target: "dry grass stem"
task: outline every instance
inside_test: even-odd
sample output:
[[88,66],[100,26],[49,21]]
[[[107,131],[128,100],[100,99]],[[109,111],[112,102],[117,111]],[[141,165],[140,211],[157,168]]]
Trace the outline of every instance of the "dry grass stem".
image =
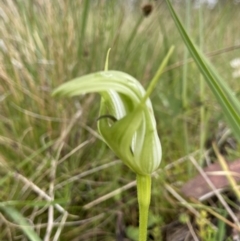
[[122,163],[120,160],[118,160],[108,163],[102,165],[95,168],[90,169],[92,170],[85,171],[77,175],[73,176],[66,180],[60,183],[59,183],[55,186],[55,190],[58,189],[62,188],[62,187],[75,181],[77,181],[82,178],[86,176],[100,171],[105,169],[116,165]]
[[221,195],[219,190],[217,190],[206,174],[203,170],[198,164],[196,160],[191,156],[190,155],[190,159],[191,161],[199,172],[201,174],[208,184],[212,189],[214,193],[226,210],[230,216],[239,228],[240,226],[239,221],[237,217],[233,212],[227,203],[224,199],[222,195]]
[[186,222],[188,223],[186,223],[192,236],[194,241],[199,241],[199,240],[193,228],[192,224],[188,221]]
[[[219,161],[222,168],[225,172],[225,175],[229,182],[235,194],[239,201],[240,199],[240,193],[238,185],[236,181],[233,176],[235,174],[230,171],[226,161],[222,155],[220,153],[218,149],[216,144],[214,142],[213,144],[213,148]],[[239,173],[236,173],[236,175],[240,175]]]
[[133,181],[123,186],[122,187],[115,190],[97,199],[83,206],[84,210],[85,208],[86,210],[91,208],[106,200],[115,196],[123,192],[124,191],[136,186],[136,181]]
[[[35,184],[19,173],[16,172],[11,174],[17,179],[22,182],[29,187],[37,194],[42,198],[50,202],[53,201],[51,197],[45,192],[41,189]],[[55,208],[61,213],[63,213],[67,212],[62,206],[58,204],[54,204]],[[79,216],[73,215],[70,216],[78,217]]]
[[85,141],[72,150],[58,161],[58,165],[62,163],[66,160],[76,152],[81,149],[88,144],[91,143],[91,140],[87,140]]
[[[52,200],[54,200],[54,184],[56,173],[57,163],[55,159],[53,158],[52,157],[51,163],[50,178],[49,191],[49,195]],[[50,205],[48,209],[48,225],[46,231],[45,238],[44,236],[44,241],[49,241],[50,239],[53,227],[54,219],[54,210],[53,205]],[[64,215],[66,214],[67,215],[66,211],[64,214]]]

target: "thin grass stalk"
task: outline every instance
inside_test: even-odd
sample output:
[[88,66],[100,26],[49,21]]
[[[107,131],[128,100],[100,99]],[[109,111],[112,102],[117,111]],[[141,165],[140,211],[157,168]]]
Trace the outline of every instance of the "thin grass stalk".
[[[187,62],[189,55],[188,50],[185,46],[184,51],[184,62],[182,78],[182,102],[183,110],[186,111],[188,107],[187,88],[188,85],[187,80],[188,66]],[[185,154],[189,153],[189,147],[188,142],[189,144],[188,131],[188,124],[186,120],[183,120],[184,141],[185,153]],[[186,27],[189,31],[190,29],[190,21],[191,11],[190,13],[191,5],[191,1],[187,0],[185,0],[186,6],[187,6],[186,11],[186,20],[185,18],[186,23]],[[192,165],[189,165],[188,168],[188,173],[190,174],[192,170]]]
[[[160,28],[161,33],[162,31],[163,39],[163,48],[162,48],[164,52],[164,55],[166,55],[171,45],[169,39],[169,35],[165,25],[164,19],[163,19],[161,15],[159,18],[158,24],[159,22]],[[167,75],[168,74],[170,80],[174,79],[173,72],[171,71],[167,71]],[[172,64],[170,58],[169,62],[170,66]]]
[[225,177],[228,179],[229,183],[233,190],[233,191],[235,194],[238,200],[240,200],[240,193],[238,185],[236,181],[231,173],[231,171],[230,171],[228,166],[227,163],[224,158],[220,153],[217,147],[216,143],[213,143],[213,148],[215,152],[220,164],[222,168],[226,173]]
[[[187,60],[189,55],[188,50],[185,46],[184,51],[184,63],[185,63],[183,67],[182,82],[182,104],[184,109],[186,109],[188,105],[187,90],[188,83],[187,82],[187,75],[188,69]],[[187,31],[190,31],[190,23],[191,17],[190,19],[191,14],[190,10],[191,4],[189,0],[185,0],[186,6],[187,6],[186,11],[186,17],[185,21],[186,23],[186,27]]]
[[[200,154],[201,152],[200,166],[202,166],[203,162],[204,145],[206,136],[206,131],[205,108],[204,104],[205,96],[205,83],[202,74],[200,74],[200,102],[201,106],[200,107]],[[204,39],[203,38],[204,34],[203,25],[203,8],[201,3],[198,11],[199,23],[199,46],[200,50],[203,50]]]
[[227,203],[223,197],[216,188],[207,175],[199,165],[196,160],[192,157],[190,156],[189,158],[190,160],[207,183],[224,208],[225,208],[229,215],[239,228],[240,226],[239,221],[236,215],[230,207],[228,203]]
[[[78,46],[78,57],[81,59],[83,51],[83,42],[85,37],[87,22],[89,13],[90,3],[92,1],[84,0],[83,3],[84,3],[82,16],[81,21],[82,22],[81,27]],[[78,70],[76,68],[74,72]],[[78,65],[75,66],[78,67]]]
[[133,32],[131,32],[126,44],[125,43],[126,48],[125,49],[125,53],[128,53],[129,50],[133,41],[137,34],[137,32],[142,22],[143,22],[144,16],[141,15],[138,19],[132,31]]

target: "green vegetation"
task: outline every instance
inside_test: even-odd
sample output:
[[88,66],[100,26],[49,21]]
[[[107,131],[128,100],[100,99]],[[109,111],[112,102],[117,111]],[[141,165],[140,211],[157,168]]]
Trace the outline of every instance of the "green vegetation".
[[[193,49],[189,40],[180,25],[178,27],[195,60],[203,60],[199,67],[185,52],[184,43],[172,19],[166,3],[152,3],[153,11],[146,18],[138,5],[133,12],[123,4],[112,1],[108,3],[101,1],[12,1],[0,2],[0,175],[0,240],[48,240],[107,240],[120,240],[123,235],[130,240],[137,240],[138,215],[135,176],[105,145],[96,131],[100,96],[89,94],[75,97],[71,99],[52,98],[51,93],[57,87],[72,78],[104,70],[105,56],[108,49],[112,48],[109,63],[109,69],[125,72],[137,78],[146,89],[172,44],[176,47],[167,67],[151,96],[158,131],[162,145],[163,155],[160,169],[152,175],[152,197],[149,216],[149,240],[161,240],[162,236],[161,228],[174,221],[180,220],[182,215],[192,215],[181,222],[190,227],[194,227],[197,235],[208,240],[231,240],[230,230],[238,226],[238,219],[231,214],[237,208],[233,198],[224,193],[220,194],[225,203],[218,201],[210,203],[192,202],[184,197],[181,191],[182,185],[198,173],[195,163],[205,164],[205,159],[215,161],[211,143],[215,140],[220,151],[224,148],[224,156],[229,162],[239,158],[240,148],[238,138],[238,107],[240,92],[239,78],[233,78],[230,61],[240,57],[239,13],[239,5],[221,4],[211,10],[206,8],[187,11],[190,23],[187,27],[190,37],[208,57],[204,57],[198,49]],[[186,13],[185,6],[179,4],[173,7],[183,23]],[[218,80],[213,86],[204,85],[198,67],[209,81]],[[217,98],[213,89],[228,89]],[[223,146],[229,138],[235,143],[234,148]],[[236,185],[231,195],[237,194]],[[228,130],[231,126],[234,130],[234,135]]]
[[71,97],[81,95],[88,93],[96,92],[101,95],[101,101],[98,122],[98,130],[102,139],[109,147],[121,160],[128,167],[136,174],[138,203],[139,207],[139,241],[147,241],[148,214],[151,197],[151,175],[158,170],[161,161],[162,153],[161,145],[157,131],[156,123],[151,102],[149,98],[157,83],[175,47],[171,47],[168,54],[164,59],[157,72],[151,81],[146,92],[139,81],[126,73],[108,70],[108,61],[110,49],[108,52],[104,71],[98,72],[80,77],[66,83],[54,90],[53,95]]

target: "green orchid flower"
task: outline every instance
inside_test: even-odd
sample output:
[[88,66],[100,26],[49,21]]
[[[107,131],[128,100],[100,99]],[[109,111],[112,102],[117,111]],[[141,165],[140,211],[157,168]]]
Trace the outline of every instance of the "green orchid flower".
[[148,175],[154,172],[159,166],[162,153],[160,141],[157,133],[155,120],[152,105],[148,97],[143,103],[146,92],[139,82],[131,76],[125,73],[117,71],[103,71],[87,75],[73,80],[64,84],[55,90],[53,94],[63,96],[74,96],[86,93],[97,92],[101,94],[100,117],[98,121],[98,127],[100,134],[105,142],[126,165],[136,173],[142,175]]
[[128,74],[114,70],[108,71],[108,54],[104,72],[102,71],[77,78],[62,85],[55,90],[52,95],[59,96],[75,96],[95,92],[101,94],[100,115],[98,119],[98,130],[103,140],[122,161],[133,171],[137,174],[137,179],[138,199],[140,211],[140,231],[139,240],[145,241],[146,237],[148,210],[150,202],[151,190],[151,174],[159,168],[162,155],[161,143],[157,132],[155,119],[151,102],[149,96],[154,88],[173,50],[173,46],[168,53],[146,91],[138,81]]

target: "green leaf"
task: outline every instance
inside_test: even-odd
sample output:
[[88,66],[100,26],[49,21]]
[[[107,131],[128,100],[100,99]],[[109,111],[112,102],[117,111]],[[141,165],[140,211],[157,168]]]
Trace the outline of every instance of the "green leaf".
[[30,225],[22,215],[22,214],[15,209],[15,208],[4,205],[3,206],[0,202],[0,209],[8,215],[12,220],[18,224],[20,229],[24,232],[29,239],[29,240],[34,241],[41,241],[40,237],[39,237]]
[[126,233],[127,237],[134,241],[138,241],[139,229],[136,227],[132,226],[128,226],[126,230]]
[[167,0],[168,7],[173,19],[184,42],[202,74],[206,81],[219,103],[223,111],[231,129],[236,138],[240,141],[240,102],[236,97],[234,93],[227,84],[220,76],[204,55],[191,40],[178,17],[173,8],[169,0]]

